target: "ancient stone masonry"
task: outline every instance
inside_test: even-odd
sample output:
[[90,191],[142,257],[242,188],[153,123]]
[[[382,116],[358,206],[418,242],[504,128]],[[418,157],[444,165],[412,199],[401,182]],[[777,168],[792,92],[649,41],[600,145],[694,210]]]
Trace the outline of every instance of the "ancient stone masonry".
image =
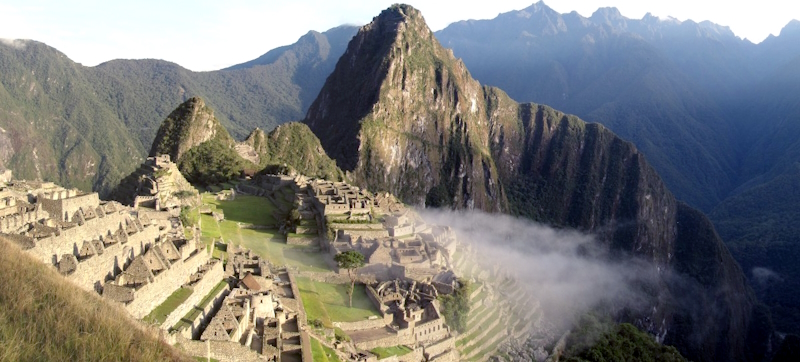
[[334,182],[314,179],[310,182],[308,191],[309,196],[313,197],[314,204],[318,211],[324,216],[331,215],[340,215],[344,214],[355,215],[366,214],[370,213],[373,203],[373,197],[368,193],[355,186],[352,186],[342,182]]
[[455,357],[449,360],[457,360],[457,353],[455,349],[454,337],[440,312],[437,288],[431,284],[407,280],[396,279],[367,286],[368,297],[380,311],[385,326],[349,332],[357,348],[368,350],[378,347],[388,347],[398,345],[415,345],[422,346],[424,355],[428,358],[443,355]]
[[196,339],[217,343],[226,342],[239,344],[259,354],[266,360],[276,361],[284,359],[301,360],[303,355],[310,353],[309,346],[303,342],[301,327],[305,322],[305,314],[298,299],[297,289],[286,270],[274,270],[268,261],[248,250],[228,245],[229,260],[225,272],[230,283],[233,287],[216,310],[206,315]]
[[[113,201],[101,201],[96,193],[85,194],[75,190],[68,190],[47,182],[13,181],[3,184],[0,193],[0,230],[46,264],[51,265],[81,288],[100,293],[124,304],[136,318],[145,315],[183,283],[188,282],[188,277],[209,259],[206,254],[196,252],[195,240],[185,240],[181,223],[176,217],[152,217]],[[125,278],[124,284],[112,282]]]
[[160,155],[155,157],[148,157],[140,167],[130,175],[126,176],[112,194],[115,199],[134,208],[144,207],[159,210],[169,210],[178,208],[182,206],[197,203],[198,193],[181,174],[176,164],[171,161],[169,155]]
[[141,318],[148,314],[154,307],[162,303],[175,290],[194,281],[197,281],[198,275],[202,270],[211,268],[216,261],[210,261],[208,253],[203,249],[197,250],[194,240],[174,239],[168,239],[154,244],[142,254],[134,258],[114,280],[105,283],[103,289],[103,296],[107,298],[124,304],[126,309],[136,318]]

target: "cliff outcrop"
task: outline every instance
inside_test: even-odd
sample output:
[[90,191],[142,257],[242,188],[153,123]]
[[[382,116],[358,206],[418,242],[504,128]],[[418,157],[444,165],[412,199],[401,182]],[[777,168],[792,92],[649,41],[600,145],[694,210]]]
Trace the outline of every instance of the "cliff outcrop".
[[317,138],[305,124],[294,122],[285,123],[268,134],[256,127],[243,142],[236,142],[215,116],[213,110],[200,98],[194,97],[177,107],[164,121],[160,127],[151,149],[151,157],[167,155],[176,163],[181,173],[191,182],[205,184],[224,182],[239,176],[243,173],[253,174],[269,167],[288,168],[309,176],[340,180],[344,177],[342,171],[337,168],[335,161],[328,157]]
[[587,123],[541,104],[518,104],[497,88],[482,86],[472,78],[463,63],[437,42],[418,10],[406,5],[393,5],[358,32],[308,112],[305,122],[320,139],[322,146],[355,183],[375,191],[391,191],[408,203],[513,213],[558,226],[569,227],[596,234],[599,241],[620,258],[633,256],[647,260],[659,281],[648,312],[635,318],[638,325],[658,335],[693,360],[742,360],[749,345],[761,343],[762,339],[747,338],[755,302],[742,272],[703,214],[679,203],[637,149],[601,125]]

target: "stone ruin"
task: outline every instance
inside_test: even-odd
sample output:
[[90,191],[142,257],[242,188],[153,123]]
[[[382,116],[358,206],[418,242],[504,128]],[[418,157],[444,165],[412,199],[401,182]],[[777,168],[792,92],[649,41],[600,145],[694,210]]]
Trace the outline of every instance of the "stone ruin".
[[440,306],[437,298],[439,293],[434,285],[410,280],[395,279],[367,286],[367,295],[381,313],[383,326],[374,326],[353,331],[349,333],[356,347],[365,350],[370,350],[377,347],[388,347],[398,345],[422,346],[422,356],[425,361],[458,361],[458,353],[455,346],[455,336],[450,329],[440,311]]
[[301,304],[296,298],[293,287],[287,272],[283,272],[283,278],[273,272],[270,263],[249,250],[232,245],[228,245],[229,260],[225,272],[234,286],[216,309],[210,313],[206,325],[199,334],[199,340],[237,343],[260,354],[263,359],[277,362],[282,357],[292,356],[299,358],[302,350],[300,323],[304,321],[304,314],[301,310]]
[[66,189],[47,182],[11,180],[0,187],[0,232],[46,264],[52,266],[83,289],[96,292],[111,300],[122,303],[134,317],[141,318],[162,302],[176,289],[189,281],[189,277],[210,261],[204,250],[196,249],[196,239],[186,240],[183,235],[183,226],[178,218],[141,212],[113,201],[101,201],[96,193],[85,193],[72,189]]

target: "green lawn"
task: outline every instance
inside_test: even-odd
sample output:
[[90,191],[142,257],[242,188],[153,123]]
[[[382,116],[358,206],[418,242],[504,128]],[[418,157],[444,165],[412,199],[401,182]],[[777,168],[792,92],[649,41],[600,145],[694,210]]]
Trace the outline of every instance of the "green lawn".
[[322,344],[315,338],[311,338],[311,349],[314,362],[339,362],[340,360],[335,352],[331,349],[327,347]]
[[170,314],[179,306],[191,296],[193,290],[189,288],[179,288],[160,305],[153,309],[148,315],[143,318],[144,321],[152,323],[162,324]]
[[272,214],[277,207],[265,197],[261,197],[249,195],[237,195],[234,201],[224,201],[216,200],[213,194],[203,194],[203,202],[207,204],[213,205],[219,210],[223,211],[226,220],[257,225],[274,225],[277,223]]
[[378,359],[382,359],[387,358],[393,356],[401,356],[412,352],[412,349],[406,346],[402,345],[397,345],[399,346],[387,347],[388,348],[380,347],[371,350],[371,352],[377,355]]
[[[304,251],[304,247],[286,244],[285,237],[273,229],[241,229],[234,218],[238,218],[238,221],[251,223],[255,220],[261,218],[258,214],[271,213],[271,209],[258,209],[256,205],[272,205],[266,198],[251,196],[237,196],[236,201],[222,201],[214,200],[213,195],[205,194],[204,200],[212,209],[225,207],[225,220],[218,222],[210,215],[201,215],[201,240],[208,245],[214,240],[222,239],[224,243],[229,242],[249,248],[275,265],[286,265],[296,267],[302,271],[323,272],[331,270],[320,253]],[[250,212],[257,215],[250,215],[248,220],[238,216],[245,212]],[[221,259],[223,253],[217,249],[214,256]]]
[[364,320],[371,316],[381,316],[367,296],[363,285],[356,285],[353,297],[353,308],[348,307],[348,299],[347,290],[349,286],[344,284],[330,284],[314,281],[308,278],[300,277],[296,279],[308,320],[312,321],[316,319],[321,320],[327,327],[331,327],[333,322],[352,322]]

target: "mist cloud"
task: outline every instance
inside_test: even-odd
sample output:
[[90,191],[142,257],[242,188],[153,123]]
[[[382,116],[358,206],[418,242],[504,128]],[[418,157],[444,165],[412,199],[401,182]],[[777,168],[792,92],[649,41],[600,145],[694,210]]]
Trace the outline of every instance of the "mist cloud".
[[25,41],[20,39],[16,39],[0,38],[0,44],[6,45],[16,49],[24,49],[25,45]]
[[475,249],[478,261],[489,265],[499,265],[515,277],[521,286],[527,289],[530,295],[539,300],[546,320],[558,327],[567,328],[578,317],[587,311],[600,305],[615,310],[640,310],[648,307],[650,298],[642,293],[642,285],[654,283],[657,278],[655,268],[641,260],[633,259],[619,260],[610,258],[604,248],[598,244],[593,236],[570,230],[559,230],[527,220],[504,215],[490,214],[474,211],[441,211],[423,210],[419,213],[427,223],[452,226],[459,240]]

